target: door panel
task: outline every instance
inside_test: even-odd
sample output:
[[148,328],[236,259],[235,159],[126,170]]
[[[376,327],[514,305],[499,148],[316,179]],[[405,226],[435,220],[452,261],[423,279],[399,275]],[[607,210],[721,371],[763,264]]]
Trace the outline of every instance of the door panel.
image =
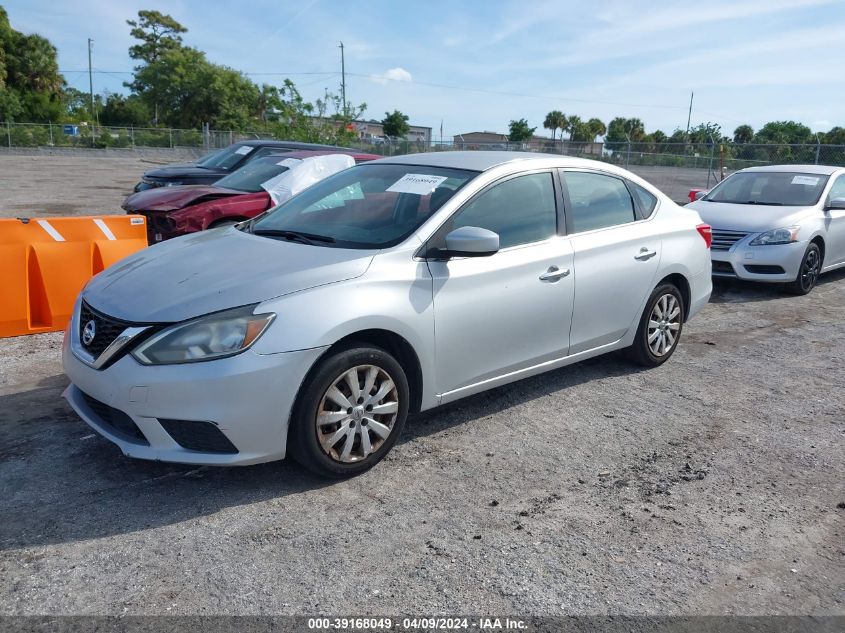
[[634,223],[570,237],[574,255],[574,272],[577,278],[570,343],[570,353],[576,353],[614,342],[623,337],[637,318],[655,282],[660,260],[661,240],[655,233],[655,221]]
[[622,338],[637,318],[651,288],[659,266],[661,245],[656,220],[638,221],[634,201],[624,180],[616,176],[584,170],[566,170],[561,172],[566,203],[567,225],[573,234],[570,238],[574,259],[574,273],[577,278],[569,352],[573,354],[611,343]]
[[443,393],[567,354],[574,287],[572,250],[566,238],[554,237],[546,241],[507,249],[489,257],[458,258],[447,261],[428,261],[433,279],[436,347],[437,391]]

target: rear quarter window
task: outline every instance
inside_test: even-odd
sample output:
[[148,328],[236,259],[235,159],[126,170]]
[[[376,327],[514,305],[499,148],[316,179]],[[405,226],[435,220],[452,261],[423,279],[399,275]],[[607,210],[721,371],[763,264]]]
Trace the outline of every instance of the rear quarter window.
[[629,181],[628,185],[639,208],[641,214],[643,219],[650,217],[654,211],[657,205],[657,197],[655,196],[644,188],[634,183]]

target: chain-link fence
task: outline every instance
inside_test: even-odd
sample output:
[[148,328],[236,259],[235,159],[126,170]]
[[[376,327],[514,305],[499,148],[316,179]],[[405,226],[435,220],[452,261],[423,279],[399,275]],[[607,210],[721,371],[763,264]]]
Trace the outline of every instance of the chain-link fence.
[[[574,142],[566,140],[536,139],[524,142],[464,143],[414,141],[391,138],[377,138],[351,144],[360,151],[386,156],[435,151],[469,150],[474,151],[528,151],[550,153],[603,161],[627,168],[649,181],[679,202],[686,200],[690,189],[711,187],[733,171],[752,166],[779,164],[812,164],[845,166],[845,145],[799,144],[741,144],[712,140],[706,143],[630,142]],[[0,125],[0,147],[17,148],[160,148],[208,150],[222,148],[241,140],[273,137],[263,132],[240,132],[232,130],[149,128],[93,126],[74,124],[32,124],[7,122]]]
[[270,135],[257,132],[241,132],[229,130],[198,130],[192,129],[97,126],[74,124],[38,124],[6,122],[0,125],[0,147],[15,148],[33,148],[37,147],[119,149],[150,148],[183,148],[211,150],[226,147],[235,142],[247,139],[266,138]]

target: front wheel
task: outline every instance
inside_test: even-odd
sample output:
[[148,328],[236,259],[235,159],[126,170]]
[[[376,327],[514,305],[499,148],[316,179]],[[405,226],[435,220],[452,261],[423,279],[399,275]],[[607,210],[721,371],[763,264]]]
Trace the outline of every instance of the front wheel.
[[678,288],[670,284],[665,284],[656,288],[650,296],[642,315],[634,341],[629,350],[630,357],[639,364],[648,367],[656,367],[667,361],[676,349],[683,327],[684,307],[683,298]]
[[407,417],[409,402],[409,388],[404,370],[392,356],[382,349],[362,344],[343,346],[320,362],[304,384],[293,413],[289,442],[293,458],[317,475],[333,478],[346,478],[362,473],[383,459],[398,439]]
[[798,273],[794,281],[786,285],[786,290],[792,294],[801,295],[806,295],[815,287],[821,270],[822,261],[821,252],[817,244],[810,243],[805,253]]

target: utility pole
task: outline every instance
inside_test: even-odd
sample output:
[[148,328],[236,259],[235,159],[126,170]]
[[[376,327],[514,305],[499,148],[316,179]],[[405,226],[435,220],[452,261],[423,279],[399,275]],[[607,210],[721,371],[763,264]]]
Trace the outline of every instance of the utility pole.
[[339,47],[341,51],[342,78],[341,87],[341,93],[344,117],[347,116],[347,109],[345,76],[345,69],[344,46],[341,40]]
[[94,123],[96,117],[95,113],[93,88],[92,69],[92,48],[93,40],[88,37],[88,63],[89,85],[90,101],[92,124]]
[[691,91],[690,103],[689,108],[688,118],[685,137],[686,138],[688,139],[691,120],[691,112],[693,103],[694,91]]

